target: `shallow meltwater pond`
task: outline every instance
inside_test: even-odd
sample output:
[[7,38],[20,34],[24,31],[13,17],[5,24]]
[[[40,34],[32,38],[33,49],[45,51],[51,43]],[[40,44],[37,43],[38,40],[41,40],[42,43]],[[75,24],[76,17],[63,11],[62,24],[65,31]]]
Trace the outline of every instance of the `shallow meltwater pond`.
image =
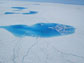
[[35,11],[28,11],[30,12],[22,13],[23,15],[27,15],[30,14],[28,15],[33,14],[37,14],[39,12]]
[[12,9],[21,10],[27,9],[28,8],[22,7],[11,7]]
[[39,11],[35,11],[31,10],[23,12],[25,9],[29,9],[25,7],[11,7],[11,11],[7,11],[3,13],[6,15],[14,14],[18,14],[29,15],[37,14],[38,12]]
[[27,36],[40,37],[51,37],[58,36],[71,34],[75,32],[75,28],[71,26],[59,24],[53,23],[38,23],[31,26],[25,25],[14,25],[4,26],[0,26],[0,28],[2,28],[12,33],[13,35],[21,37]]

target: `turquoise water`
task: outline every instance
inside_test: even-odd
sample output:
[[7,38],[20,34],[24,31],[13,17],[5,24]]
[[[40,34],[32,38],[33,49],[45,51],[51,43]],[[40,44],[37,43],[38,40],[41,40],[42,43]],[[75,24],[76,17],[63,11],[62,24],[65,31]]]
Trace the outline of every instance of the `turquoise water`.
[[31,36],[34,37],[52,37],[66,35],[73,34],[75,32],[75,28],[71,26],[67,25],[58,24],[54,23],[38,23],[31,26],[25,25],[14,25],[4,26],[0,26],[0,28],[2,28],[8,31],[14,35],[14,36],[19,37]]

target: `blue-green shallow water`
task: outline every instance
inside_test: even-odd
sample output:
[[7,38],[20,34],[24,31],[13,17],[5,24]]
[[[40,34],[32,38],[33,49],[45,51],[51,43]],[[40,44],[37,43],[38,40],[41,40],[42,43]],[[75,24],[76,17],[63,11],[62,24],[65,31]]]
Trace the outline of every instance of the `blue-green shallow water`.
[[19,37],[31,36],[34,37],[52,37],[66,35],[73,34],[75,32],[75,28],[71,26],[67,25],[58,24],[54,23],[39,23],[35,24],[31,26],[25,25],[20,25],[22,24],[18,25],[20,24],[16,25],[2,26],[0,26],[0,28],[2,28],[8,31],[14,35],[14,36]]

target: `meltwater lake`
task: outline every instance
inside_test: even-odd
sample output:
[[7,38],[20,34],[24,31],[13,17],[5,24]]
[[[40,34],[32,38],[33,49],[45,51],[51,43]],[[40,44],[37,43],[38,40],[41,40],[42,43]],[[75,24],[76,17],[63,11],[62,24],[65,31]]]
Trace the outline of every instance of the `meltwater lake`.
[[14,25],[4,26],[0,26],[0,28],[6,29],[6,30],[10,32],[14,35],[20,37],[28,36],[37,37],[49,37],[58,36],[71,34],[75,32],[75,28],[71,26],[59,24],[53,23],[38,23],[36,24],[31,26],[23,25]]

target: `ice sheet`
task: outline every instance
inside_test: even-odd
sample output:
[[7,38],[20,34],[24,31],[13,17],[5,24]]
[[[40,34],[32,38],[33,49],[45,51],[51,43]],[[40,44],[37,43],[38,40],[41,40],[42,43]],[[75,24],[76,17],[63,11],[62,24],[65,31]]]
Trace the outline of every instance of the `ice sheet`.
[[[8,1],[5,1],[0,4],[0,26],[6,26],[22,24],[29,26],[31,26],[37,23],[56,23],[63,24],[75,27],[75,32],[74,34],[59,36],[47,38],[39,37],[25,36],[27,37],[17,37],[13,35],[13,34],[6,30],[2,28],[0,28],[0,63],[84,63],[84,27],[83,29],[84,25],[84,6],[82,5],[73,5],[65,4],[49,3],[31,2]],[[10,7],[23,7],[28,8],[20,11],[12,11],[14,10]],[[38,13],[34,14],[30,14],[26,15],[22,14],[23,13],[29,12],[31,11],[35,11]],[[18,14],[7,14],[9,15],[3,14],[6,12],[13,12]]]

